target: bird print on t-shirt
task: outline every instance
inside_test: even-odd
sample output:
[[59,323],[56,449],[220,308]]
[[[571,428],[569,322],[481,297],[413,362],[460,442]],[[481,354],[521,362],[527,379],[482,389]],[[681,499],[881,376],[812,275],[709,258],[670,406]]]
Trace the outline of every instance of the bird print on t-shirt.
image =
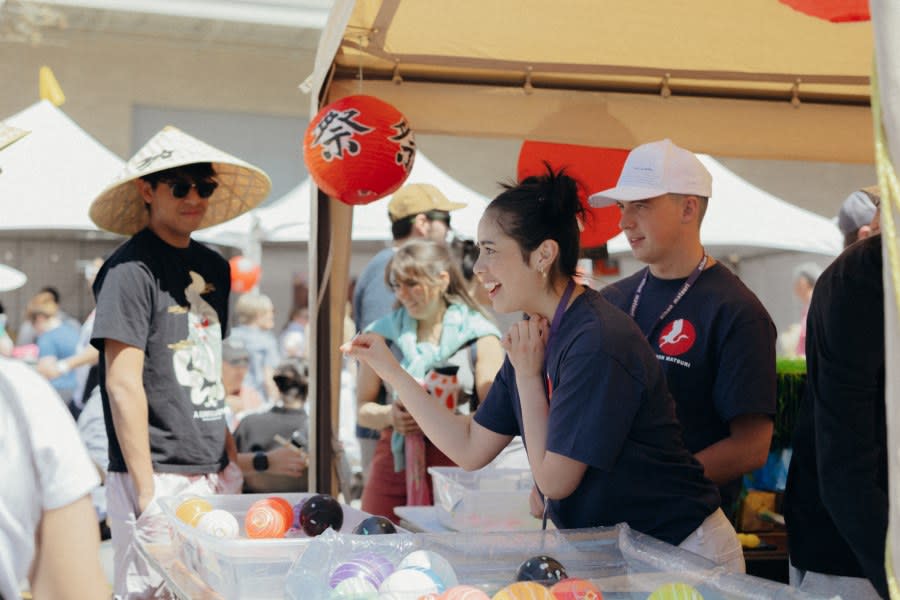
[[204,420],[221,418],[224,413],[224,387],[221,380],[221,349],[222,345],[221,330],[217,311],[201,296],[207,291],[208,285],[202,276],[191,270],[191,282],[185,290],[185,296],[189,303],[189,308],[186,312],[188,329],[186,338],[173,346],[173,364],[178,382],[182,385],[190,388],[191,400],[195,407],[195,418],[200,418]]

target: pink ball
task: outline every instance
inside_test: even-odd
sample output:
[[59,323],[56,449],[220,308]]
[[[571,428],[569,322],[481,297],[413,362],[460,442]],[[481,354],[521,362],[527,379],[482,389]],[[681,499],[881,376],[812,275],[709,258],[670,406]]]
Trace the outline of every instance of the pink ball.
[[457,585],[447,590],[440,596],[440,600],[490,600],[490,597],[483,591],[468,585]]

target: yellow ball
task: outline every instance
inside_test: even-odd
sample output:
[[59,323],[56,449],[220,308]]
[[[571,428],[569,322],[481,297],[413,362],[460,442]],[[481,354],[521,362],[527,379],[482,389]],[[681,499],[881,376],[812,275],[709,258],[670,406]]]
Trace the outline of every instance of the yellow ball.
[[177,518],[189,525],[195,527],[202,515],[213,510],[211,503],[203,498],[197,497],[191,497],[181,502],[176,509],[175,513]]
[[687,583],[669,583],[661,586],[648,596],[647,600],[703,600],[703,597],[698,590],[688,584]]
[[547,588],[537,582],[517,582],[507,586],[495,594],[491,600],[554,600],[553,596]]

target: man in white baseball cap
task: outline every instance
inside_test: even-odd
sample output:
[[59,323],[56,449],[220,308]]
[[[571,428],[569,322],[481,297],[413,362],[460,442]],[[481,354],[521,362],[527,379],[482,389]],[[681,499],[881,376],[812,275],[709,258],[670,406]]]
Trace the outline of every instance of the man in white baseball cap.
[[648,267],[604,289],[601,293],[611,302],[632,316],[641,328],[662,363],[683,429],[685,443],[705,468],[706,476],[720,486],[723,510],[731,516],[740,491],[742,475],[765,465],[772,436],[775,407],[775,354],[776,332],[772,319],[754,294],[730,271],[707,254],[700,240],[700,226],[712,193],[712,177],[698,157],[667,139],[638,146],[629,153],[616,187],[591,195],[590,202],[595,208],[617,204],[621,210],[620,225],[631,246],[634,256]]

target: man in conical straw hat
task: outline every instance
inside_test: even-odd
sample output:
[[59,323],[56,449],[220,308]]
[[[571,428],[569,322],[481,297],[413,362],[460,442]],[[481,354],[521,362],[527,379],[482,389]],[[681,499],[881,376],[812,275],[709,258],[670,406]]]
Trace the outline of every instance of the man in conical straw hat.
[[100,351],[99,378],[109,443],[108,512],[114,550],[114,592],[124,598],[152,598],[162,594],[162,580],[145,562],[134,544],[137,538],[150,541],[168,531],[155,498],[180,495],[199,496],[240,491],[241,479],[232,442],[226,431],[224,389],[221,378],[222,339],[226,336],[230,278],[229,265],[219,254],[190,238],[193,231],[232,219],[260,204],[270,190],[270,180],[261,170],[200,141],[170,126],[155,135],[127,164],[123,173],[93,201],[89,216],[100,228],[131,236],[101,267],[93,287],[97,303],[92,343]]

